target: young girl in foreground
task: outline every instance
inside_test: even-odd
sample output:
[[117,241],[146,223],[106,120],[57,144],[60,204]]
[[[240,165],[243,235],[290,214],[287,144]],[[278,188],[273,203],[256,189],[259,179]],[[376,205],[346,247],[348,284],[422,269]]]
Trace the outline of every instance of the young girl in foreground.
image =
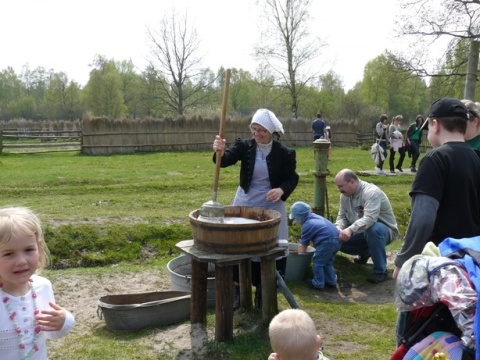
[[51,282],[47,279],[34,274],[46,267],[48,260],[48,249],[44,241],[40,221],[36,215],[28,209],[19,207],[0,208],[0,359],[18,360],[47,359],[46,339],[57,339],[62,337],[72,330],[74,323],[74,318],[72,314],[60,306],[56,306]]

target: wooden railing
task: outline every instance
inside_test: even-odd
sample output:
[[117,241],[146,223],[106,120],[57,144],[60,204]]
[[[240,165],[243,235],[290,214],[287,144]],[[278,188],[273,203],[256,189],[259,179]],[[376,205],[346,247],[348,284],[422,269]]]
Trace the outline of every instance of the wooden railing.
[[0,153],[33,153],[60,152],[81,151],[82,139],[82,130],[76,130],[61,131],[55,130],[43,130],[24,128],[19,128],[15,129],[5,129],[0,131]]

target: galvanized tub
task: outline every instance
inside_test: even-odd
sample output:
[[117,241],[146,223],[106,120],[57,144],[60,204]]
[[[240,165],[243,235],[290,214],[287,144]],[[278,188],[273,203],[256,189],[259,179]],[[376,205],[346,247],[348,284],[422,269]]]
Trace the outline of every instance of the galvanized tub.
[[298,254],[298,243],[291,243],[288,245],[289,249],[289,254],[287,260],[285,275],[285,280],[290,281],[299,281],[303,280],[307,273],[315,251],[315,247],[308,246],[306,253]]
[[[191,257],[184,255],[172,259],[168,262],[167,266],[170,276],[170,289],[173,290],[191,292],[192,275]],[[215,276],[214,278],[215,269],[214,264],[210,263],[208,265],[208,274],[210,274],[207,278],[207,306],[211,307],[215,307]]]
[[159,292],[153,292],[129,294],[108,295],[100,298],[97,303],[97,314],[100,319],[104,318],[107,326],[110,330],[119,331],[134,331],[149,327],[159,327],[184,321],[190,318],[190,307],[191,297],[189,292],[173,291],[161,291]]
[[195,247],[202,251],[210,253],[225,254],[246,254],[260,252],[265,252],[272,249],[277,246],[278,236],[278,227],[280,223],[281,214],[278,211],[255,207],[237,206],[224,206],[224,217],[241,218],[256,220],[258,222],[250,223],[225,223],[211,222],[198,219],[200,210],[194,210],[189,215]]

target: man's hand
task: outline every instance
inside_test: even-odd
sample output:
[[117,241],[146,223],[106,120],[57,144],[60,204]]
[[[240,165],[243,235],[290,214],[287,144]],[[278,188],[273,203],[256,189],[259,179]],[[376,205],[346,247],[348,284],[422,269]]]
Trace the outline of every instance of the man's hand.
[[345,242],[349,241],[353,233],[353,231],[349,228],[345,228],[347,229],[341,229],[339,232],[339,241],[344,242]]

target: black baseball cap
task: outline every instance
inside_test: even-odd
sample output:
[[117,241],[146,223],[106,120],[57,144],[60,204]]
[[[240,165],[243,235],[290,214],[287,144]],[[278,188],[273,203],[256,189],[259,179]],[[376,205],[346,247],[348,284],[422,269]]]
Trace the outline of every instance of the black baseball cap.
[[[468,111],[466,107],[463,102],[454,98],[446,97],[437,100],[433,102],[431,106],[428,114],[428,118],[435,118],[454,117],[458,117],[468,121]],[[422,124],[422,130],[428,122],[428,119]]]

